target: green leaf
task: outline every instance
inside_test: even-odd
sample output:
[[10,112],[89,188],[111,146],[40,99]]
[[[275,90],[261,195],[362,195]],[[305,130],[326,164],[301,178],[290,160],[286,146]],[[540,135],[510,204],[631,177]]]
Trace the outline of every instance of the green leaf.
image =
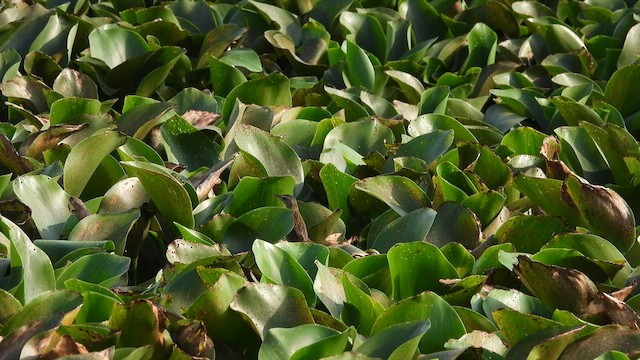
[[258,266],[266,280],[280,285],[297,288],[304,293],[307,302],[310,306],[314,306],[316,301],[316,296],[314,292],[312,280],[301,265],[289,254],[285,251],[265,241],[257,240],[253,243],[252,250],[255,255],[255,259]]
[[217,151],[213,144],[206,135],[198,130],[181,117],[174,116],[162,124],[160,129],[165,150],[170,161],[174,161],[178,163],[186,165],[188,170],[193,171],[201,167],[212,167],[218,160]]
[[254,6],[263,14],[266,20],[274,22],[279,26],[279,30],[291,37],[296,45],[300,43],[302,31],[300,24],[296,16],[289,12],[279,7],[255,1],[248,1]]
[[100,164],[107,155],[126,142],[126,136],[116,131],[108,130],[104,130],[95,133],[82,141],[72,148],[65,162],[63,178],[64,186],[66,192],[73,196],[80,196],[91,177]]
[[351,217],[351,212],[348,205],[349,191],[352,185],[358,181],[358,179],[339,170],[338,170],[334,164],[327,164],[320,170],[319,174],[323,187],[327,195],[329,209],[334,210],[340,209],[342,211],[341,216],[342,219],[348,222]]
[[[164,324],[160,324],[159,308],[148,300],[139,300],[123,304],[115,303],[112,314],[109,320],[109,325],[113,330],[122,332],[117,344],[118,347],[141,347],[147,345],[152,345],[161,341]],[[133,322],[137,326],[130,326]]]
[[61,288],[66,280],[72,278],[96,284],[100,284],[109,287],[115,284],[119,277],[124,274],[129,270],[130,258],[107,253],[98,253],[84,256],[67,267],[58,276],[56,280],[57,287]]
[[416,241],[424,241],[428,234],[436,217],[436,213],[433,209],[427,208],[419,208],[391,222],[377,234],[373,241],[372,247],[385,254],[394,245],[400,243],[408,243]]
[[291,107],[292,103],[289,79],[283,75],[276,72],[262,78],[251,80],[235,87],[226,97],[222,111],[224,121],[228,122],[235,103],[236,99],[246,104],[255,104],[265,106],[276,106],[281,105]]
[[[372,336],[357,347],[354,350],[362,354],[372,357],[394,359],[405,359],[412,356],[415,352],[421,337],[427,332],[431,324],[427,321],[415,321],[392,325]],[[407,343],[411,345],[407,347],[402,346]],[[403,352],[395,352],[401,348]]]
[[4,238],[2,243],[10,243],[10,257],[12,272],[11,276],[15,277],[14,272],[21,278],[16,282],[17,288],[14,294],[23,304],[27,304],[38,296],[50,290],[55,290],[55,278],[52,265],[46,253],[33,244],[24,232],[16,225],[5,217],[0,216],[0,235]]
[[[640,104],[634,100],[633,94],[637,93],[640,79],[640,65],[631,65],[620,68],[613,74],[607,83],[605,90],[605,97],[608,102],[619,110],[622,116],[626,118],[640,111]],[[639,125],[635,124],[628,124],[630,129],[637,130]]]
[[149,47],[142,37],[132,30],[121,28],[117,25],[113,24],[107,24],[93,30],[89,35],[89,45],[92,57],[101,60],[112,69],[132,58],[150,51]]
[[267,174],[272,177],[281,176],[290,176],[295,180],[294,194],[300,194],[304,180],[304,173],[300,159],[292,149],[280,139],[255,127],[241,124],[236,127],[233,139],[242,152],[247,153],[260,162]]
[[194,218],[192,212],[192,203],[188,193],[182,185],[162,168],[155,164],[147,163],[136,161],[128,161],[121,164],[129,174],[139,178],[153,202],[168,223],[177,222],[189,228],[193,228],[195,224]]
[[313,318],[305,300],[304,294],[299,289],[270,284],[252,283],[241,288],[229,307],[245,316],[263,340],[271,328],[290,328],[306,324],[314,324]]
[[504,243],[511,242],[518,251],[534,254],[538,251],[552,239],[555,235],[565,231],[566,227],[562,220],[556,217],[542,216],[518,216],[509,219],[499,228],[495,235],[496,240],[500,243]]
[[63,231],[65,224],[73,215],[69,209],[70,195],[63,190],[54,179],[43,175],[25,175],[17,178],[13,183],[13,191],[21,202],[30,207],[31,211],[31,215],[42,239],[59,239]]
[[252,210],[262,207],[284,207],[283,203],[278,199],[276,195],[292,195],[295,184],[293,178],[289,176],[281,177],[256,178],[247,176],[241,179],[233,192],[233,197],[231,202],[225,209],[225,213],[238,217]]
[[488,26],[483,23],[477,23],[467,35],[467,41],[469,50],[469,54],[461,71],[462,73],[466,73],[471,67],[481,67],[483,68],[494,63],[496,55],[498,38],[496,33]]
[[38,334],[57,327],[62,323],[64,317],[82,304],[82,297],[77,293],[67,290],[55,290],[46,292],[28,302],[19,313],[10,318],[0,330],[0,336],[4,337],[0,343],[0,350],[2,354],[8,358],[19,358],[21,350],[29,339]]
[[371,295],[370,289],[369,289],[357,279],[350,276],[346,273],[342,273],[340,280],[344,291],[345,297],[340,319],[346,324],[355,326],[359,333],[367,335],[370,334],[376,320],[384,310],[383,306],[375,299]]
[[427,322],[431,325],[419,342],[420,353],[428,353],[443,350],[445,342],[452,338],[458,338],[466,333],[464,325],[452,307],[445,301],[433,292],[424,292],[416,296],[404,299],[394,304],[385,310],[377,320],[372,331],[373,335],[383,332],[394,325],[400,324],[411,321],[422,320]]
[[269,330],[258,354],[258,359],[262,360],[277,359],[318,359],[342,353],[345,349],[349,340],[349,331],[341,333],[333,329],[323,326],[315,324],[299,325],[294,328],[277,328]]
[[347,40],[345,41],[346,47],[346,67],[345,72],[343,75],[348,82],[348,87],[356,86],[360,86],[366,89],[373,89],[375,84],[375,71],[373,65],[364,51],[356,44],[351,41]]
[[450,279],[457,278],[457,273],[455,269],[438,248],[432,244],[421,242],[416,242],[412,243],[405,243],[396,245],[390,249],[388,253],[389,269],[391,273],[393,288],[393,298],[399,300],[416,295],[426,290],[438,292],[444,292],[447,287],[440,283],[440,279]]
[[[69,236],[69,241],[93,241],[112,240],[116,247],[116,253],[123,256],[126,246],[127,237],[134,223],[140,216],[140,211],[137,209],[133,209],[126,212],[111,214],[93,214],[84,218],[74,227]],[[138,254],[130,254],[130,256],[135,256]]]
[[355,183],[355,189],[362,191],[384,202],[400,215],[405,215],[413,211],[421,208],[430,206],[430,200],[424,192],[416,183],[405,177],[393,175],[387,175],[373,177],[361,180]]

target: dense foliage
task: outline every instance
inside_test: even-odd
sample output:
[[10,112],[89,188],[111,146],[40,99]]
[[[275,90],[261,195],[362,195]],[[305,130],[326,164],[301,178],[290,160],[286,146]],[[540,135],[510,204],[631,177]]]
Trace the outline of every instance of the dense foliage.
[[635,221],[640,214],[640,73],[640,7],[628,0],[559,0],[537,1],[485,0],[295,0],[222,2],[212,1],[79,0],[3,1],[0,13],[0,89],[2,93],[0,147],[0,360],[39,356],[96,359],[433,359],[623,359],[640,357],[640,290],[634,286],[640,275],[640,248]]

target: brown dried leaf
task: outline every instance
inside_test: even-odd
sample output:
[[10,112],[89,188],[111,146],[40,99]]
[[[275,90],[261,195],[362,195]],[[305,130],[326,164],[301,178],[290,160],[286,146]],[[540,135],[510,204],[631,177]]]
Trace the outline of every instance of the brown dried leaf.
[[11,142],[4,134],[0,134],[0,162],[10,171],[16,175],[21,175],[34,170],[30,163],[19,154]]
[[63,124],[51,126],[49,129],[32,134],[20,145],[19,152],[22,155],[35,158],[39,156],[45,151],[54,147],[61,141],[67,137],[87,127],[87,123],[76,125]]
[[189,110],[182,115],[182,118],[199,130],[203,129],[210,125],[214,124],[217,120],[221,118],[221,114],[198,110]]

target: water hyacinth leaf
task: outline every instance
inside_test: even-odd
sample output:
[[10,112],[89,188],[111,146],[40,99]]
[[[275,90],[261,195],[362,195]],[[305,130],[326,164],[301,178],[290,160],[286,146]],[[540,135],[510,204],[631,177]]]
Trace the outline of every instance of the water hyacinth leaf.
[[524,256],[518,256],[519,261],[513,270],[520,278],[527,288],[549,308],[554,309],[568,310],[575,313],[580,314],[584,312],[592,301],[596,299],[598,291],[594,283],[586,276],[577,270],[561,268],[553,266],[547,266],[531,260]]
[[447,115],[433,113],[435,114],[427,114],[419,116],[411,122],[408,128],[408,133],[413,136],[416,137],[423,134],[427,134],[439,130],[445,131],[449,130],[453,130],[454,134],[454,144],[461,142],[477,142],[477,140],[473,134],[459,122],[453,118]]
[[458,277],[455,269],[438,248],[432,244],[421,242],[397,244],[389,250],[388,255],[389,267],[391,274],[393,289],[393,298],[398,300],[417,295],[425,290],[429,290],[437,292],[444,292],[446,287],[440,283],[440,279],[452,279]]
[[546,216],[518,216],[509,219],[499,228],[495,235],[497,242],[502,243],[511,242],[518,251],[534,254],[538,251],[556,235],[567,230],[562,218]]
[[506,146],[513,150],[516,154],[539,155],[546,135],[532,128],[526,127],[520,127],[506,134],[501,143],[501,144]]
[[598,236],[592,234],[572,233],[563,233],[553,237],[543,249],[560,248],[577,250],[582,254],[592,259],[614,262],[626,262],[624,255],[610,242]]
[[0,331],[1,336],[5,337],[0,342],[0,350],[5,357],[9,358],[19,358],[21,350],[29,339],[38,334],[59,326],[65,316],[82,304],[82,295],[69,290],[55,290],[46,292],[35,298],[26,304],[20,312],[16,314],[7,321]]
[[405,215],[415,210],[430,206],[430,200],[421,188],[414,182],[407,178],[394,175],[386,175],[384,176],[378,176],[365,179],[356,182],[354,186],[357,190],[362,191],[384,202],[400,215]]
[[538,298],[523,293],[514,289],[509,290],[497,289],[492,289],[487,295],[481,305],[482,310],[489,320],[495,323],[492,314],[501,309],[511,309],[526,314],[533,314],[546,317],[550,316],[550,312]]
[[314,280],[318,271],[318,264],[323,265],[327,265],[329,261],[330,249],[322,245],[318,244],[303,242],[290,242],[284,241],[282,242],[278,242],[275,246],[283,250],[293,257],[304,269],[308,273],[312,280]]
[[260,349],[258,356],[259,360],[280,359],[297,359],[314,358],[318,359],[339,354],[343,352],[349,340],[349,331],[341,333],[333,329],[323,326],[315,324],[308,324],[289,329],[283,328],[270,329],[267,334],[264,342]]
[[143,204],[147,203],[150,199],[150,198],[141,181],[136,177],[129,177],[131,178],[126,178],[113,185],[104,195],[99,208],[98,213],[118,213],[141,208]]
[[[123,107],[123,114],[117,119],[116,124],[120,131],[128,135],[141,140],[145,138],[152,129],[167,119],[164,116],[167,112],[175,107],[175,104],[162,102],[154,102],[150,103],[137,104],[126,111]],[[125,99],[125,107],[127,105]]]
[[133,137],[129,136],[125,144],[121,146],[117,149],[117,153],[122,161],[133,161],[137,160],[141,161],[145,161],[163,166],[164,165],[164,161],[156,151],[152,147],[140,140]]
[[250,80],[237,86],[231,90],[225,100],[222,112],[224,121],[227,122],[231,115],[236,99],[246,104],[255,104],[265,106],[276,106],[280,105],[288,107],[292,107],[292,98],[290,88],[290,82],[287,77],[279,73],[275,72],[265,77],[256,79]]
[[429,208],[420,208],[413,211],[400,218],[393,221],[378,233],[373,242],[373,248],[382,253],[388,252],[391,247],[398,243],[407,243],[417,241],[424,241],[436,217],[436,211]]
[[[377,358],[400,359],[413,356],[418,346],[418,343],[423,335],[427,332],[431,324],[427,321],[412,321],[393,325],[388,327],[366,340],[354,350],[360,353]],[[406,347],[402,346],[408,343],[411,344]],[[395,351],[401,350],[400,353]]]
[[247,81],[247,79],[241,71],[233,66],[221,61],[215,57],[211,56],[209,59],[210,77],[212,83],[214,93],[220,96],[227,96],[233,89]]
[[163,123],[160,129],[165,150],[170,161],[186,165],[188,170],[192,171],[202,167],[212,167],[217,161],[218,156],[217,151],[213,144],[208,137],[194,127],[181,117],[174,116]]
[[73,229],[69,235],[69,240],[74,241],[93,241],[112,240],[116,247],[116,253],[123,256],[126,246],[127,235],[134,223],[140,216],[140,211],[137,209],[133,209],[126,212],[110,214],[92,214],[82,219]]
[[357,329],[359,333],[369,336],[376,320],[385,308],[375,299],[371,295],[371,291],[356,278],[346,273],[342,273],[340,281],[344,290],[345,298],[342,309],[341,316],[341,320],[348,325],[352,325]]
[[70,68],[64,68],[56,78],[53,84],[53,90],[66,97],[89,98],[98,99],[98,91],[96,83],[87,75]]
[[[240,314],[230,309],[230,305],[238,291],[246,284],[247,280],[241,276],[228,272],[224,272],[207,292],[201,295],[191,306],[185,314],[186,316],[203,321],[207,328],[207,332],[212,339],[226,341],[232,343],[241,342],[247,339],[251,334],[249,324],[245,323]],[[225,324],[224,328],[220,328],[220,324]]]
[[494,63],[496,55],[498,37],[496,33],[488,26],[483,23],[477,23],[471,30],[467,36],[467,41],[469,49],[469,54],[461,71],[465,74],[471,67],[485,67]]
[[42,239],[60,239],[65,224],[73,215],[69,208],[70,195],[63,190],[54,179],[43,175],[25,175],[17,178],[13,183],[13,190],[20,201],[31,208],[31,215]]
[[21,303],[10,293],[0,288],[0,299],[4,306],[0,310],[0,327],[4,325],[9,318],[21,311],[23,307]]
[[51,105],[50,117],[50,123],[53,125],[66,124],[77,124],[82,122],[82,117],[88,115],[99,115],[102,106],[101,102],[95,99],[87,99],[83,98],[67,97],[68,98],[63,98],[56,101]]
[[[385,153],[385,143],[392,143],[394,140],[393,132],[387,127],[383,125],[380,121],[368,118],[353,122],[344,123],[336,127],[329,132],[325,138],[323,147],[325,151],[340,144],[345,145],[352,149],[360,155],[365,155],[371,152],[377,151],[381,153]],[[324,152],[320,157],[320,161],[325,162],[323,159]],[[362,134],[358,136],[353,136],[354,133]]]
[[92,247],[94,247],[104,251],[110,253],[115,251],[115,245],[112,240],[96,241],[79,241],[57,240],[34,240],[33,243],[45,252],[50,259],[52,264],[56,264],[67,255],[78,249]]
[[[640,104],[634,100],[633,94],[637,93],[639,84],[640,77],[639,73],[640,65],[630,65],[621,68],[613,74],[607,83],[605,90],[605,97],[608,103],[614,106],[621,114],[625,118],[629,117],[640,111]],[[630,130],[637,130],[639,125],[634,123],[626,124]]]
[[346,37],[362,48],[375,56],[376,61],[383,61],[386,57],[386,48],[385,34],[379,21],[374,17],[370,15],[348,11],[344,11],[340,15],[339,19],[340,25],[350,33]]
[[346,68],[343,75],[350,88],[351,87],[360,86],[366,89],[373,89],[375,84],[375,71],[373,65],[364,51],[357,45],[351,41],[347,40],[345,41],[346,47]]
[[[122,335],[118,341],[118,347],[139,347],[156,344],[160,341],[165,325],[161,311],[158,307],[148,300],[137,300],[123,304],[116,303],[111,316],[109,320],[109,324],[112,329],[121,331]],[[137,326],[130,326],[131,322],[135,322]]]
[[627,32],[622,51],[618,59],[617,64],[617,69],[636,63],[640,54],[640,46],[638,45],[640,42],[640,25],[636,24]]
[[225,213],[238,217],[245,213],[258,208],[270,206],[275,207],[285,207],[276,195],[292,195],[294,190],[295,182],[293,178],[289,176],[279,177],[257,178],[248,176],[241,179],[237,186],[234,188],[232,200],[225,209]]
[[14,294],[23,304],[28,304],[31,300],[48,291],[55,289],[55,277],[52,265],[46,253],[32,243],[26,234],[16,225],[6,218],[0,216],[0,235],[4,238],[2,242],[11,244],[10,247],[11,254],[10,259],[11,263],[12,273],[17,273],[20,278],[17,282],[17,287]]
[[422,93],[420,100],[418,104],[418,115],[426,115],[430,114],[439,115],[444,115],[447,109],[447,105],[450,94],[450,90],[448,86],[437,86],[428,89]]
[[134,31],[120,27],[114,24],[107,24],[93,30],[89,35],[89,44],[92,57],[101,60],[112,69],[123,63],[129,59],[148,52],[150,48],[142,37]]
[[76,197],[80,195],[89,181],[94,172],[106,156],[115,150],[126,142],[126,136],[116,131],[108,130],[103,130],[95,133],[74,146],[68,156],[65,162],[63,179],[65,191],[71,195]]
[[250,1],[250,3],[258,9],[268,21],[276,23],[279,27],[280,31],[288,35],[293,39],[295,44],[298,45],[301,39],[302,31],[299,21],[295,15],[279,7],[255,1]]
[[313,324],[314,320],[308,307],[303,293],[299,289],[269,284],[255,283],[251,283],[240,289],[230,306],[233,310],[242,314],[251,324],[260,337],[264,339],[268,331],[273,328],[290,328],[306,324]]
[[299,194],[302,189],[304,181],[304,173],[300,159],[295,152],[285,143],[280,139],[255,127],[241,124],[235,128],[234,141],[241,150],[249,154],[260,162],[269,176],[273,177],[280,176],[290,176],[295,180],[294,194]]
[[513,346],[507,355],[506,359],[513,360],[525,357],[532,353],[552,358],[558,358],[565,348],[571,343],[582,337],[590,332],[585,325],[571,326],[550,327],[530,335]]
[[136,161],[129,161],[121,163],[127,173],[138,178],[142,183],[153,202],[168,223],[176,222],[192,229],[195,223],[192,211],[192,203],[188,193],[181,184],[158,165]]
[[476,215],[468,208],[463,205],[452,202],[446,202],[438,207],[436,217],[426,238],[426,241],[439,247],[455,242],[460,243],[468,249],[472,249],[479,245],[482,236],[481,225]]
[[454,130],[436,130],[434,131],[419,135],[412,139],[408,142],[401,145],[396,152],[396,157],[412,156],[423,160],[428,164],[430,164],[441,156],[448,150],[449,150],[454,141]]
[[506,197],[500,193],[492,190],[474,194],[461,202],[461,204],[467,207],[475,213],[483,227],[487,226],[498,214],[501,210],[506,201]]
[[608,351],[615,350],[621,352],[630,356],[634,356],[637,352],[636,344],[640,339],[640,331],[615,325],[607,325],[576,341],[568,345],[559,358],[564,360],[577,359],[581,357],[596,357]]
[[465,328],[454,308],[436,294],[432,292],[427,291],[416,296],[401,300],[388,308],[380,316],[377,320],[371,334],[377,334],[394,325],[417,320],[428,321],[430,326],[420,341],[419,346],[421,353],[427,353],[444,350],[444,345],[446,341],[452,338],[458,338],[466,333]]
[[612,190],[604,187],[590,184],[577,178],[576,176],[570,175],[566,180],[563,187],[563,191],[570,197],[570,204],[576,207],[586,222],[593,233],[605,237],[615,245],[620,251],[625,252],[630,249],[634,242],[636,237],[635,228],[635,219],[629,206],[622,197]]
[[74,262],[58,275],[56,280],[58,288],[62,288],[65,281],[72,278],[77,279],[91,283],[98,284],[108,287],[114,285],[118,278],[129,270],[130,258],[107,253],[99,253],[85,256]]
[[582,219],[578,210],[562,199],[563,187],[563,182],[559,180],[529,177],[519,173],[515,178],[515,182],[516,186],[520,191],[537,205],[543,209],[547,215],[562,217],[568,224],[572,225],[585,226],[586,222]]
[[257,240],[253,243],[252,250],[256,257],[256,262],[263,275],[270,281],[280,285],[297,288],[304,293],[307,303],[311,306],[315,305],[316,297],[313,287],[313,282],[309,275],[295,258],[285,251],[265,241]]
[[327,195],[329,209],[334,210],[340,209],[342,211],[341,216],[342,219],[348,222],[351,217],[351,212],[348,205],[349,191],[352,185],[358,181],[358,179],[337,169],[335,165],[331,164],[327,164],[320,170],[319,174],[323,187]]
[[411,22],[416,40],[417,43],[421,43],[425,41],[443,36],[449,32],[449,29],[441,15],[431,4],[431,3],[425,0],[405,0],[400,3],[398,7],[398,11],[403,17]]
[[492,316],[503,335],[510,346],[513,346],[526,337],[532,334],[547,328],[562,326],[561,323],[536,315],[522,313],[512,309],[505,308],[493,311]]
[[68,125],[64,124],[51,126],[47,129],[33,134],[20,144],[19,153],[27,157],[36,158],[41,157],[43,152],[56,147],[61,141],[75,133],[88,127],[87,123],[79,125]]

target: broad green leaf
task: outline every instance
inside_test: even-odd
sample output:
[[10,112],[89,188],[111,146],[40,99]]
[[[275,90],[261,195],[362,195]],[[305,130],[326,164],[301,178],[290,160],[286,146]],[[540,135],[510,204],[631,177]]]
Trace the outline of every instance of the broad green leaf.
[[631,65],[637,63],[638,59],[640,55],[640,46],[638,45],[640,42],[640,25],[635,25],[627,32],[622,51],[617,62],[617,68],[619,69],[625,66]]
[[370,290],[356,279],[351,277],[347,273],[343,273],[340,280],[344,290],[345,298],[341,314],[341,320],[348,325],[352,325],[357,329],[359,333],[366,335],[370,335],[375,322],[384,309],[382,305],[377,300],[372,297]]
[[69,124],[76,124],[81,123],[84,116],[98,115],[100,113],[102,104],[98,100],[72,97],[66,97],[56,101],[51,105],[50,118],[50,125]]
[[[116,253],[123,256],[126,246],[127,237],[136,220],[140,217],[140,211],[137,209],[133,209],[126,212],[110,214],[93,214],[84,218],[74,227],[69,236],[69,241],[93,241],[112,240],[116,247]],[[130,254],[130,256],[136,256],[136,254]]]
[[426,238],[436,217],[436,213],[433,209],[427,208],[419,208],[391,222],[383,229],[377,235],[373,241],[373,248],[382,253],[386,253],[394,245],[400,243],[408,243],[416,241],[424,241]]
[[[242,319],[241,315],[230,308],[230,305],[236,294],[245,284],[247,280],[241,276],[228,272],[224,272],[209,290],[198,298],[188,310],[185,316],[203,321],[207,328],[207,332],[212,339],[225,341],[236,344],[248,343],[252,341],[253,332],[248,324]],[[224,323],[224,327],[219,326]]]
[[289,176],[293,178],[295,182],[294,194],[300,194],[304,180],[304,174],[300,160],[296,153],[286,144],[282,140],[255,127],[242,124],[235,128],[234,140],[240,150],[250,155],[261,163],[268,175],[272,177],[281,176]]
[[108,130],[104,130],[95,133],[73,147],[65,162],[63,179],[65,191],[73,196],[80,196],[91,177],[100,164],[107,155],[126,142],[126,136],[119,132]]
[[92,283],[99,284],[109,287],[116,283],[119,277],[124,274],[129,270],[130,258],[107,253],[100,253],[85,256],[76,261],[69,266],[65,268],[63,272],[58,275],[56,281],[58,288],[62,288],[65,281],[72,278]]
[[20,352],[27,341],[34,336],[45,331],[58,327],[67,315],[82,304],[82,297],[78,294],[69,290],[55,290],[46,292],[35,298],[26,304],[21,311],[10,318],[0,330],[0,334],[4,337],[0,342],[0,350],[3,355],[8,358],[19,358]]
[[454,131],[450,130],[443,131],[439,130],[434,131],[416,136],[408,142],[401,145],[396,152],[396,157],[411,156],[424,160],[428,164],[430,164],[450,149],[454,141]]
[[[401,359],[413,356],[418,346],[419,339],[430,329],[430,323],[427,321],[413,321],[392,325],[375,334],[358,346],[354,350],[365,355],[378,358]],[[410,343],[409,347],[403,347],[406,343]],[[402,352],[395,352],[399,350]]]
[[349,340],[349,332],[342,333],[330,328],[315,324],[308,324],[298,326],[294,328],[278,328],[269,330],[257,358],[261,360],[276,359],[318,359],[342,353],[344,351]]
[[434,293],[427,291],[413,297],[401,300],[388,308],[380,316],[377,320],[372,331],[374,335],[380,333],[394,325],[412,321],[421,320],[429,322],[430,326],[420,341],[419,347],[421,353],[428,353],[443,350],[445,342],[452,338],[458,338],[466,333],[464,325],[452,307],[445,301]]
[[4,238],[2,243],[10,243],[9,256],[11,263],[11,276],[15,276],[14,272],[21,278],[16,282],[17,287],[14,291],[14,296],[24,304],[27,304],[40,295],[50,290],[55,290],[55,278],[52,265],[46,253],[32,243],[25,233],[16,225],[5,217],[0,216],[0,236]]
[[347,40],[345,41],[346,47],[346,68],[343,75],[349,87],[360,86],[366,89],[373,89],[375,84],[375,71],[373,65],[367,56],[367,54],[356,44],[351,41]]
[[564,360],[573,359],[577,359],[587,357],[597,357],[608,351],[615,350],[619,351],[630,356],[634,356],[637,351],[636,345],[640,339],[640,331],[616,325],[607,325],[580,339],[568,345],[559,358]]
[[[633,94],[637,93],[640,82],[640,77],[639,73],[640,65],[630,65],[621,68],[613,74],[607,83],[605,90],[605,97],[608,102],[619,110],[622,116],[626,118],[631,116],[640,111],[640,104],[634,100]],[[627,125],[630,129],[637,130],[640,125],[632,123]]]
[[316,300],[316,296],[314,292],[312,280],[309,275],[295,258],[285,251],[265,241],[257,240],[253,243],[252,250],[255,255],[256,262],[266,280],[280,285],[297,288],[304,293],[307,303],[311,306],[315,305]]
[[398,300],[417,295],[425,290],[429,290],[437,292],[444,292],[446,287],[440,283],[440,279],[450,279],[457,278],[457,273],[455,269],[448,261],[437,247],[431,244],[422,242],[417,242],[413,243],[405,243],[396,245],[389,250],[388,255],[389,267],[391,274],[393,289],[393,298]]
[[66,97],[90,98],[97,99],[98,97],[98,89],[96,83],[87,75],[70,68],[64,68],[56,78],[53,84],[53,90]]
[[465,74],[471,67],[485,67],[494,63],[496,55],[498,37],[494,31],[488,26],[483,23],[477,23],[467,35],[467,41],[469,49],[469,54],[461,71]]
[[129,177],[131,178],[126,178],[113,185],[104,195],[100,203],[98,213],[102,214],[109,213],[119,213],[128,211],[134,209],[139,209],[150,200],[150,198],[141,181],[136,177]]
[[556,235],[565,231],[566,227],[562,220],[556,217],[542,216],[518,216],[509,219],[499,228],[495,235],[496,240],[500,243],[512,243],[518,251],[532,254],[537,252],[545,245]]
[[361,180],[355,183],[354,187],[384,202],[400,215],[405,215],[415,210],[430,206],[430,200],[421,188],[414,182],[407,178],[394,175],[387,175],[373,177]]
[[453,143],[456,144],[459,142],[477,142],[477,140],[473,134],[459,122],[453,118],[447,115],[435,113],[431,114],[427,114],[419,116],[409,124],[408,129],[408,133],[413,136],[416,137],[423,134],[427,134],[436,131],[441,130],[445,131],[449,130],[453,130],[454,134],[454,138]]
[[518,311],[506,308],[493,311],[492,316],[498,327],[506,339],[507,343],[512,346],[516,344],[524,338],[532,334],[547,328],[561,326],[561,323],[536,315],[522,313]]
[[302,30],[297,18],[295,15],[279,7],[255,1],[250,1],[250,3],[258,9],[264,16],[267,20],[276,23],[279,27],[280,31],[287,34],[293,39],[295,44],[300,44]]
[[285,207],[276,195],[292,195],[294,189],[295,183],[294,179],[288,175],[284,177],[273,177],[265,178],[243,177],[233,191],[232,200],[225,209],[225,213],[238,217],[252,210],[262,207],[272,206]]
[[314,281],[314,290],[318,298],[324,305],[332,316],[339,319],[346,299],[346,295],[341,280],[343,271],[342,270],[329,267],[317,262],[318,271]]
[[479,245],[480,240],[482,236],[481,231],[481,226],[477,217],[468,207],[452,202],[446,202],[438,207],[436,217],[426,238],[426,241],[439,247],[455,242],[460,243],[468,249],[472,249]]
[[227,122],[231,115],[236,99],[247,104],[255,104],[265,106],[276,106],[281,105],[291,107],[292,103],[289,79],[280,73],[273,73],[265,77],[255,79],[239,85],[229,92],[228,96],[226,97],[222,111],[223,119]]
[[[109,326],[114,330],[122,332],[117,344],[118,347],[141,347],[147,345],[153,345],[161,341],[164,324],[160,322],[161,318],[159,315],[160,309],[149,300],[140,300],[122,304],[115,303],[112,314],[109,320]],[[130,326],[133,322],[137,326]]]
[[300,290],[293,288],[269,284],[255,283],[251,283],[239,290],[237,295],[231,303],[230,308],[242,314],[251,324],[260,337],[264,339],[271,328],[290,328],[306,324],[314,324],[313,318],[305,300],[304,295]]
[[13,183],[13,191],[21,202],[30,207],[32,212],[31,215],[42,239],[59,239],[63,231],[65,223],[73,216],[69,208],[70,195],[63,190],[54,179],[44,175],[27,175],[17,178]]
[[332,164],[327,164],[320,170],[319,174],[323,187],[327,195],[329,209],[334,210],[340,209],[342,211],[341,218],[348,222],[351,217],[351,212],[348,205],[349,191],[352,185],[358,181],[358,179],[339,170]]
[[132,58],[145,53],[151,50],[144,39],[133,30],[122,28],[115,24],[108,24],[97,28],[92,31],[89,36],[89,45],[92,57],[103,61],[112,69]]
[[160,129],[165,150],[170,161],[186,165],[188,170],[193,171],[203,166],[208,168],[213,166],[217,161],[218,156],[217,151],[213,144],[206,135],[195,128],[182,118],[178,116],[174,116],[163,123]]
[[130,175],[139,178],[148,194],[159,211],[168,223],[177,222],[191,229],[195,224],[192,212],[192,203],[188,193],[181,184],[158,165],[136,161],[128,161],[121,164]]

